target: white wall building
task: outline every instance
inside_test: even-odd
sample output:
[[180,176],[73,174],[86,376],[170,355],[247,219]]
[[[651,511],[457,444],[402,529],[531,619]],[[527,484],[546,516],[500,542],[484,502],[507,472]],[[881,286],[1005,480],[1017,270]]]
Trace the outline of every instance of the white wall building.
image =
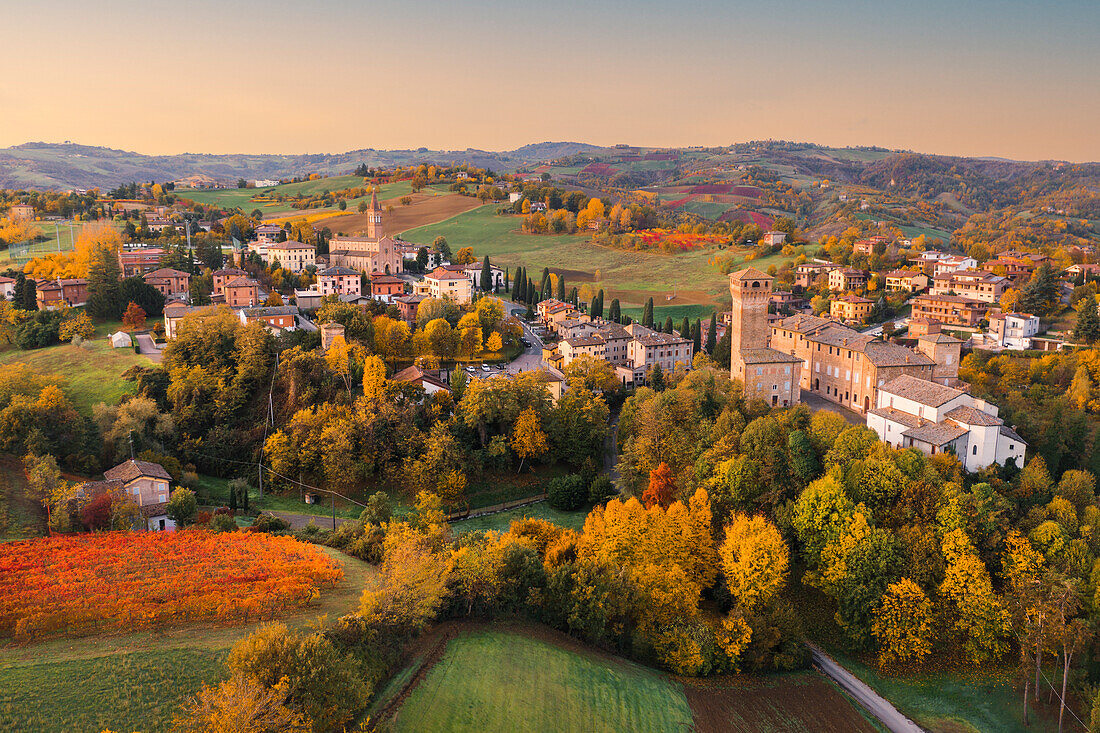
[[1026,313],[998,313],[989,315],[989,333],[994,343],[1006,349],[1015,350],[1025,350],[1031,348],[1031,338],[1039,333],[1040,321],[1038,316]]
[[900,375],[879,388],[875,408],[867,412],[867,426],[874,430],[883,441],[896,448],[916,447],[927,454],[951,452],[958,456],[967,471],[973,472],[995,463],[1003,465],[1011,458],[1017,467],[1023,467],[1027,443],[997,415],[998,408],[963,391],[907,375]]

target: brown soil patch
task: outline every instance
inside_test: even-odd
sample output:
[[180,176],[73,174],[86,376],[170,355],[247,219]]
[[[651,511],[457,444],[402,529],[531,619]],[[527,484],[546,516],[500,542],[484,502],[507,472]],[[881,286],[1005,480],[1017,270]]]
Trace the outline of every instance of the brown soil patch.
[[698,733],[738,731],[760,731],[762,721],[770,721],[767,730],[777,733],[842,733],[859,732],[874,733],[875,729],[842,694],[817,674],[807,673],[770,677],[749,677],[681,678]]
[[[384,213],[384,223],[386,231],[391,236],[417,227],[438,222],[481,206],[481,201],[475,197],[448,194],[431,196],[423,194],[411,194],[412,203],[407,206],[400,204],[400,197],[386,200],[380,202],[384,210],[389,206],[393,207],[392,211]],[[322,220],[316,223],[316,227],[328,227],[333,233],[351,235],[365,232],[367,228],[367,214],[355,212]],[[288,217],[303,218],[312,212],[302,211],[292,215],[284,214],[274,218]],[[313,210],[313,213],[331,210]]]

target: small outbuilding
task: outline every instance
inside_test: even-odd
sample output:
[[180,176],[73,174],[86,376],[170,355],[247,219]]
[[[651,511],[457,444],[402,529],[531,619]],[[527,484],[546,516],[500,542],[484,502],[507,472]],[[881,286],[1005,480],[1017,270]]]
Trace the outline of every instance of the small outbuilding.
[[109,335],[110,342],[113,348],[132,348],[133,346],[131,335],[123,331],[119,331]]

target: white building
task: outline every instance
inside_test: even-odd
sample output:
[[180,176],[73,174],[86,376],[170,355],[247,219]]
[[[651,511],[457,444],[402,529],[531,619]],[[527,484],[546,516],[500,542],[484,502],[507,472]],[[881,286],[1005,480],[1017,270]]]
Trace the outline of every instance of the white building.
[[[470,264],[465,267],[465,274],[471,281],[474,288],[481,288],[482,264]],[[493,286],[503,289],[504,285],[504,271],[500,268],[494,265],[490,265]]]
[[1031,338],[1038,334],[1040,323],[1039,317],[1030,313],[996,313],[988,316],[990,325],[988,336],[992,337],[992,342],[1006,349],[1015,350],[1025,350],[1031,348]]
[[963,391],[907,375],[900,375],[879,388],[875,408],[867,412],[867,426],[874,430],[883,441],[896,448],[916,447],[927,454],[950,452],[958,456],[967,471],[973,472],[995,463],[1002,465],[1013,458],[1016,466],[1023,467],[1027,443],[997,415],[998,408]]
[[253,184],[255,188],[269,188],[277,186],[281,183],[277,180],[264,179],[260,180],[254,180]]

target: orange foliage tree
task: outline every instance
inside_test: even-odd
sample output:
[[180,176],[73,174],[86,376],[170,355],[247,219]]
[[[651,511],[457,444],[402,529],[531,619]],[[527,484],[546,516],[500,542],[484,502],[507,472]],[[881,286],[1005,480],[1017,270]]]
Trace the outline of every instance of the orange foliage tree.
[[134,302],[130,302],[127,307],[122,317],[122,323],[132,331],[140,330],[144,327],[147,315],[143,308]]
[[657,504],[664,509],[671,504],[674,498],[676,489],[670,468],[663,462],[650,472],[648,488],[642,493],[642,501],[646,508],[650,508]]

